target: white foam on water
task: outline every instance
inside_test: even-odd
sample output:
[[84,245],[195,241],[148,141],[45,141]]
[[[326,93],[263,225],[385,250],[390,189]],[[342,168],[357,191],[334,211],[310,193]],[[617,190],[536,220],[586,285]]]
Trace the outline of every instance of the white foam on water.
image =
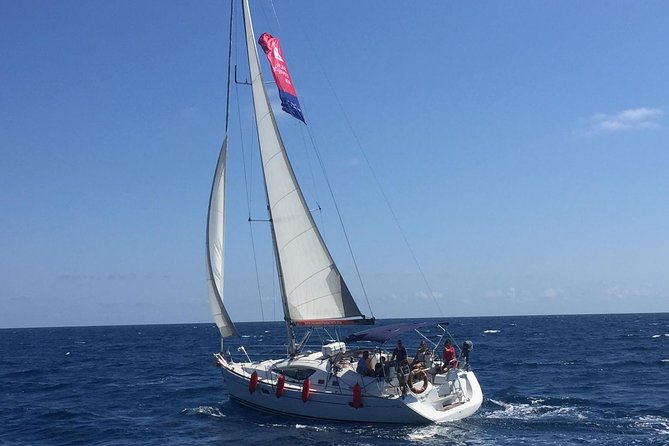
[[422,427],[408,434],[407,437],[408,440],[414,442],[420,442],[427,439],[434,437],[440,433],[446,431],[444,426],[431,425],[426,427]]
[[315,431],[325,431],[329,430],[326,427],[314,425],[310,425],[296,424],[294,429],[309,429]]
[[483,330],[485,331],[482,333],[488,334],[492,334],[499,333],[502,331],[500,330],[495,330],[492,329],[488,330]]
[[521,419],[526,420],[557,417],[573,418],[582,419],[586,419],[586,416],[578,412],[577,408],[568,406],[554,406],[541,404],[544,400],[536,398],[531,400],[530,404],[523,403],[509,404],[499,401],[490,399],[490,401],[497,405],[502,407],[502,409],[486,414],[486,418],[497,419]]
[[669,436],[669,419],[661,416],[655,416],[649,415],[640,417],[635,423],[635,427],[643,429],[650,429],[656,434],[667,436]]
[[190,415],[197,414],[201,414],[218,418],[226,417],[226,415],[221,412],[218,408],[210,406],[201,406],[194,408],[186,408],[182,410],[182,413],[186,413]]
[[669,333],[666,333],[662,334],[658,334],[652,335],[652,338],[669,337]]
[[661,362],[665,363],[669,363],[669,359],[661,359]]

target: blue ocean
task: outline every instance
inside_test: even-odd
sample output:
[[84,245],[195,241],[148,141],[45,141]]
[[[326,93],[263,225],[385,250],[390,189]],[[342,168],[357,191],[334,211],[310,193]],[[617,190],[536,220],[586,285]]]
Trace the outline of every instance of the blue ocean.
[[[470,360],[484,391],[485,401],[478,413],[466,420],[440,425],[376,425],[315,421],[257,412],[230,402],[220,372],[212,363],[212,353],[220,349],[218,333],[213,324],[197,324],[16,329],[0,329],[0,445],[181,445],[230,444],[391,445],[398,444],[443,445],[568,445],[669,445],[669,314],[626,314],[622,315],[584,315],[451,318],[449,329],[460,343],[468,338],[475,343]],[[256,358],[284,352],[285,329],[282,322],[238,324],[242,337],[226,346],[235,356],[240,342]],[[413,348],[420,339],[416,335],[404,337],[405,344]],[[314,337],[314,349],[320,339]]]

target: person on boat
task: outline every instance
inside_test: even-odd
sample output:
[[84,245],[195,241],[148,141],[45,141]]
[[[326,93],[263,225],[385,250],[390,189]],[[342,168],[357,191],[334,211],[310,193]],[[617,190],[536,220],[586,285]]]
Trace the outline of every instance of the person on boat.
[[392,354],[390,363],[398,368],[404,365],[408,365],[408,357],[406,349],[402,344],[402,340],[398,340],[397,345]]
[[379,362],[375,365],[375,369],[374,373],[376,377],[384,377],[388,376],[389,372],[389,365],[387,361],[385,356],[380,356]]
[[446,371],[451,368],[457,367],[457,361],[456,357],[455,350],[450,340],[447,339],[445,342],[443,351],[442,356],[443,362],[442,371]]
[[428,363],[430,362],[431,357],[431,353],[429,349],[425,340],[421,340],[419,346],[418,350],[411,364],[412,368],[419,366],[419,365],[423,367],[428,367]]
[[370,356],[369,351],[365,350],[362,355],[359,359],[357,364],[356,371],[358,373],[365,376],[374,376],[374,369],[372,366],[372,359]]

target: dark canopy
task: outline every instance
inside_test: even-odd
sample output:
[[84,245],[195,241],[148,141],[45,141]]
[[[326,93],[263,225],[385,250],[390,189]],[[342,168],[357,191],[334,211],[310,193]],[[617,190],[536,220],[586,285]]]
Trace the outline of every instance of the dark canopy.
[[366,341],[383,343],[404,333],[428,326],[433,326],[438,325],[434,322],[416,322],[414,323],[404,323],[381,326],[376,327],[354,333],[348,336],[345,340],[347,342]]

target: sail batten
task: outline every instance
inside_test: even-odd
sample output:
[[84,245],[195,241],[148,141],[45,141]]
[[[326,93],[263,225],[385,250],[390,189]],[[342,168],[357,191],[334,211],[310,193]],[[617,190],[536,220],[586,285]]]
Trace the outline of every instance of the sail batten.
[[345,284],[313,220],[297,181],[283,144],[263,81],[248,4],[245,0],[244,11],[247,50],[255,114],[268,206],[273,234],[273,240],[282,290],[285,317],[289,321],[364,318]]

